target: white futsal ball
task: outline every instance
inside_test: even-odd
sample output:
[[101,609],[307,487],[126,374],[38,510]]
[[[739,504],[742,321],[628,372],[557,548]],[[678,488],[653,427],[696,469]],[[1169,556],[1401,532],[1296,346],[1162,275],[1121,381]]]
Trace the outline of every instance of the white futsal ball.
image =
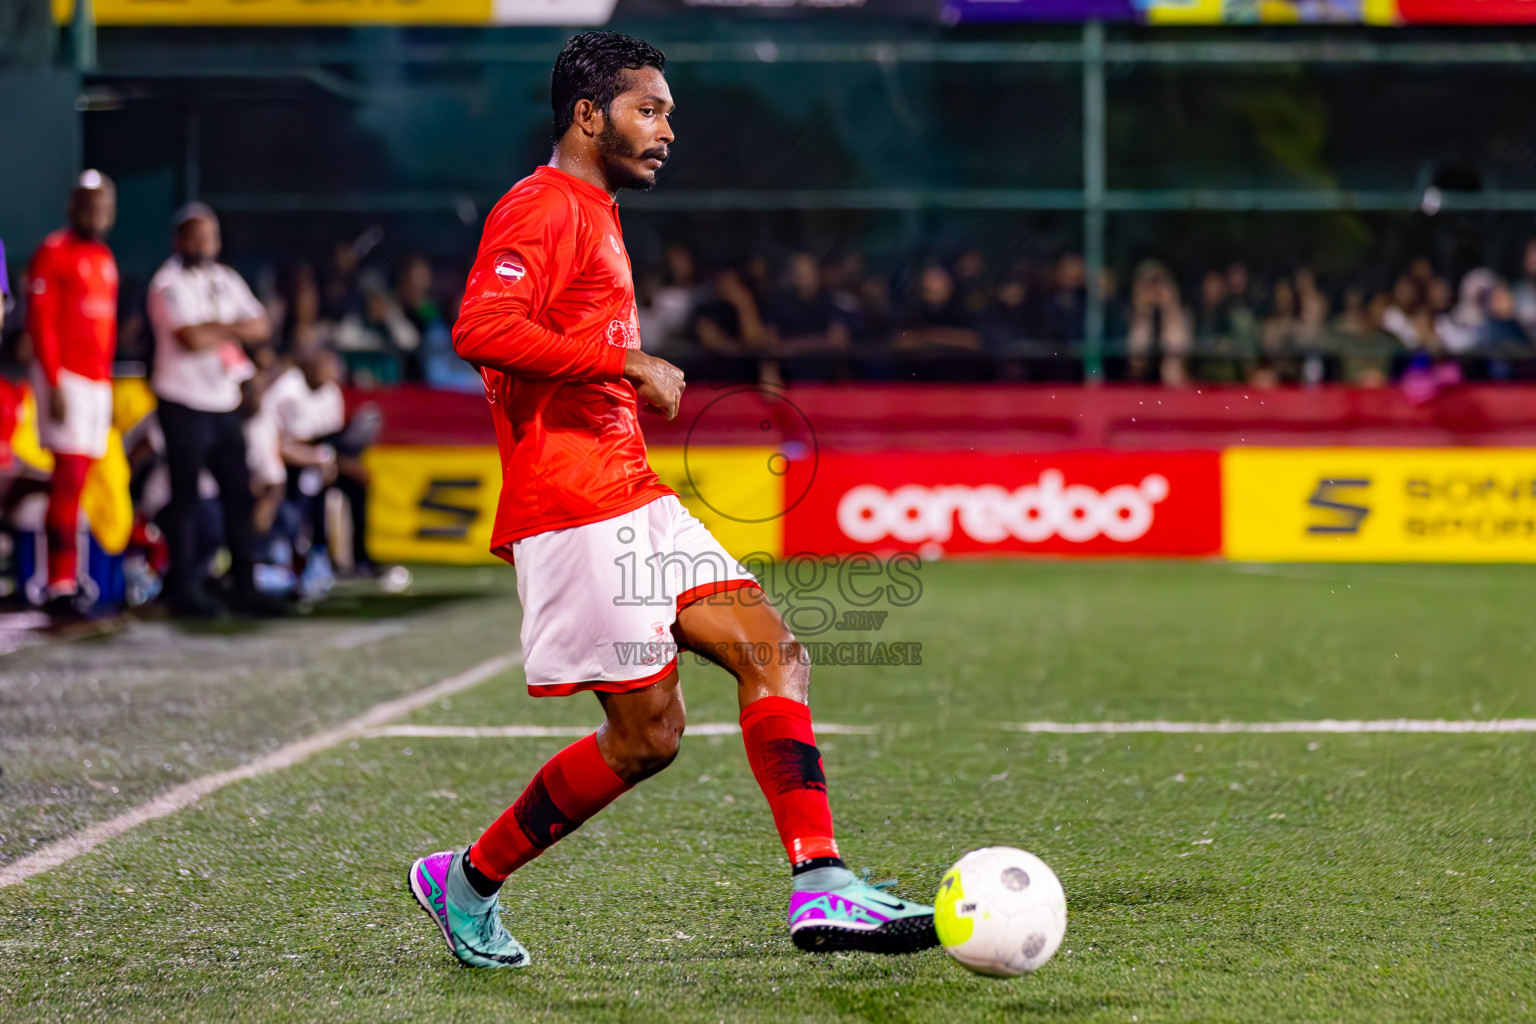
[[1055,873],[1035,855],[1010,847],[989,847],[966,854],[943,876],[935,902],[935,924],[940,943],[961,964],[978,973],[1000,977],[1012,977],[1032,972],[1047,963],[1061,944],[1066,926],[1066,903],[1063,889]]

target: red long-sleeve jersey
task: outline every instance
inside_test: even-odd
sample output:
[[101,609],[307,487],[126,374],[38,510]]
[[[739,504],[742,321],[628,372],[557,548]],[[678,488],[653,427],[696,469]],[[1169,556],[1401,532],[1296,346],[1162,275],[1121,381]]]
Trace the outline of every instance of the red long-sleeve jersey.
[[29,270],[30,289],[28,327],[37,360],[50,384],[57,384],[60,367],[92,380],[109,380],[115,353],[117,326],[118,271],[113,254],[105,244],[85,238],[66,228],[49,234],[35,254]]
[[491,550],[511,561],[511,543],[525,536],[609,519],[673,493],[649,467],[637,413],[637,392],[622,376],[627,349],[640,347],[631,271],[615,202],[605,191],[546,165],[508,191],[488,216],[452,339],[459,355],[480,370],[492,410],[504,472]]

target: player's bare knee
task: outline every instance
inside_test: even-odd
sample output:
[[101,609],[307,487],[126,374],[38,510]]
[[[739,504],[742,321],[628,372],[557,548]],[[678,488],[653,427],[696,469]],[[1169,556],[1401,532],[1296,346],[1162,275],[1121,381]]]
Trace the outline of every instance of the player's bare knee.
[[781,656],[779,660],[781,695],[808,704],[810,680],[810,668],[809,653],[798,641],[793,639],[781,645]]
[[735,672],[739,688],[743,693],[744,699],[754,699],[760,696],[778,696],[808,704],[810,675],[809,655],[802,645],[791,637],[775,645],[772,659],[755,659]]
[[669,708],[625,737],[623,752],[631,773],[638,779],[653,776],[667,767],[676,759],[685,725],[682,709]]

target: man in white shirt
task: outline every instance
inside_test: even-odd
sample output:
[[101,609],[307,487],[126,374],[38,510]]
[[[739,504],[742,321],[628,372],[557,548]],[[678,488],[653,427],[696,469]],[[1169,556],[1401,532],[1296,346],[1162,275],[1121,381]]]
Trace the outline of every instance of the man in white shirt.
[[201,470],[207,469],[218,484],[233,582],[230,603],[238,610],[261,612],[275,610],[256,591],[253,580],[253,496],[247,460],[241,385],[256,372],[245,347],[263,344],[272,333],[265,310],[236,271],[216,261],[222,246],[218,221],[211,208],[195,202],[179,210],[174,220],[175,254],[159,270],[150,283],[148,309],[155,340],[155,362],[151,385],[159,400],[159,420],[165,436],[172,497],[163,517],[171,561],[167,591],[173,612],[202,618],[217,615],[220,609],[202,587],[207,567],[199,562],[196,528]]

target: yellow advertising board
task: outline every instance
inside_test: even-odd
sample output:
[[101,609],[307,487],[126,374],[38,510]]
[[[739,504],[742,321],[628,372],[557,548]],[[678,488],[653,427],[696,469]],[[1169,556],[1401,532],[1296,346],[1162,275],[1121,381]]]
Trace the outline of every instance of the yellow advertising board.
[[1200,24],[1288,24],[1330,22],[1347,22],[1386,25],[1396,24],[1398,19],[1398,0],[1335,0],[1331,3],[1323,3],[1318,0],[1144,0],[1138,5],[1148,23],[1156,25]]
[[[470,564],[499,562],[489,549],[501,487],[500,463],[496,447],[380,446],[364,455],[371,474],[368,536],[371,553],[379,560]],[[745,448],[653,448],[649,453],[652,467],[733,556],[740,558],[759,551],[777,557],[783,547],[779,513],[783,506],[782,479],[770,471],[773,449]]]
[[1359,561],[1536,562],[1536,449],[1357,449],[1248,449],[1229,449],[1222,454],[1223,554],[1237,561]]

